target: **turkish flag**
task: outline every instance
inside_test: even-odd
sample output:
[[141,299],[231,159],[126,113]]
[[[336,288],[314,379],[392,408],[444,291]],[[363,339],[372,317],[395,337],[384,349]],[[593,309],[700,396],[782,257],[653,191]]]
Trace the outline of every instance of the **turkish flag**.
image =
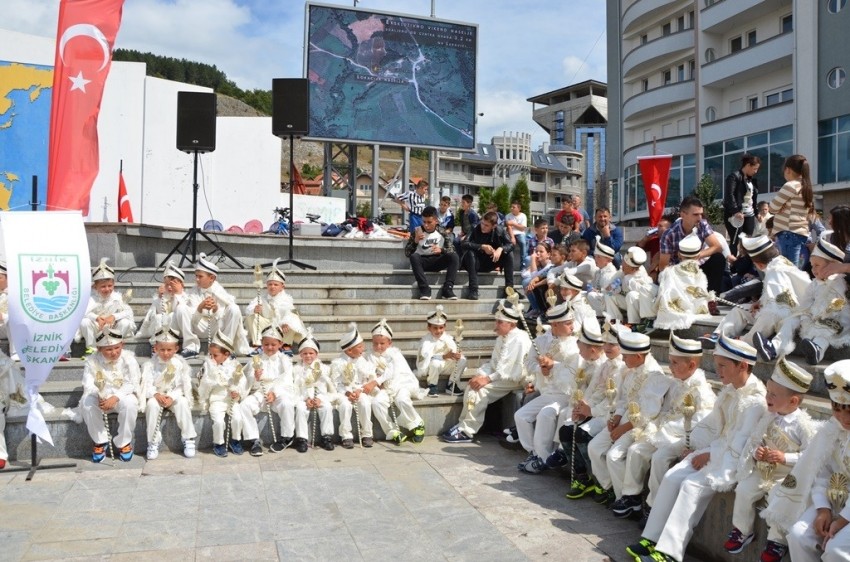
[[125,182],[123,177],[123,173],[119,172],[118,208],[118,221],[120,222],[133,223],[134,221]]
[[669,177],[672,161],[672,155],[655,155],[651,156],[637,157],[648,205],[650,226],[656,226],[662,217],[666,202]]
[[293,194],[306,194],[306,188],[303,180],[296,166],[292,162],[291,167],[291,189]]
[[60,0],[49,136],[47,210],[80,210],[88,216],[90,191],[99,169],[99,154],[97,124],[104,84],[110,68],[113,45],[119,28],[124,0]]

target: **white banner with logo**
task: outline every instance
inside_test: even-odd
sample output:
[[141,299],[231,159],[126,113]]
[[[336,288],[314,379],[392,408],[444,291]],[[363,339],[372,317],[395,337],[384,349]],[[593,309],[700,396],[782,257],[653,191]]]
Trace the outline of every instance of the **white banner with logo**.
[[27,430],[53,445],[44,417],[37,406],[39,388],[47,379],[53,367],[70,343],[84,316],[90,295],[91,276],[88,246],[81,212],[0,212],[0,229],[4,243],[8,274],[8,331],[25,368],[26,390],[30,407],[27,423]]

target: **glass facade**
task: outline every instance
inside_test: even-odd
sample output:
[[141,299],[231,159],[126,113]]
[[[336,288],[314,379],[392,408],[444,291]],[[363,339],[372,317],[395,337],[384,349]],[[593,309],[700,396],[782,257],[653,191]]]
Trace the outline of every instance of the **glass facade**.
[[818,146],[818,174],[817,179],[818,183],[829,183],[841,181],[850,181],[850,114],[840,117],[819,121]]
[[740,168],[741,156],[746,152],[759,157],[761,161],[761,167],[756,177],[762,192],[771,192],[778,191],[784,183],[783,166],[785,159],[793,153],[793,127],[790,125],[774,129],[703,146],[705,172],[711,177],[718,190],[718,195],[722,195],[725,179],[727,175]]

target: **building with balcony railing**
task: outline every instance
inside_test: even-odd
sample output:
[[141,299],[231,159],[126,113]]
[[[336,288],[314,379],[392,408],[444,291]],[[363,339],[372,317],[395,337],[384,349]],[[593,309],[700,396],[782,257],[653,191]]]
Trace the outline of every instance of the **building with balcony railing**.
[[474,153],[443,151],[437,152],[437,189],[432,191],[432,201],[444,195],[451,196],[456,205],[464,194],[470,194],[477,198],[480,188],[495,189],[504,184],[512,189],[520,178],[525,178],[529,188],[531,203],[531,219],[545,216],[549,210],[560,207],[562,197],[580,194],[583,154],[565,145],[552,146],[546,145],[536,150],[531,150],[531,135],[527,133],[506,133],[501,136],[493,137],[490,144],[477,143]]
[[592,215],[595,207],[611,205],[606,191],[600,193],[597,187],[600,181],[604,181],[606,161],[606,134],[608,111],[607,84],[593,80],[589,80],[584,82],[528,98],[533,105],[533,118],[549,135],[552,146],[549,150],[556,153],[558,147],[570,145],[582,155],[582,181],[577,194],[581,196],[587,211]]
[[673,206],[692,190],[702,173],[710,174],[721,198],[724,177],[738,168],[744,151],[758,155],[763,162],[757,178],[763,190],[776,191],[783,185],[782,163],[789,154],[805,154],[811,163],[816,192],[823,193],[825,210],[850,193],[850,83],[845,79],[850,69],[850,1],[840,0],[803,2],[788,0],[607,0],[608,74],[609,118],[607,164],[609,186],[613,195],[612,212],[620,221],[646,221],[646,202],[636,158],[656,152],[674,154],[666,205]]

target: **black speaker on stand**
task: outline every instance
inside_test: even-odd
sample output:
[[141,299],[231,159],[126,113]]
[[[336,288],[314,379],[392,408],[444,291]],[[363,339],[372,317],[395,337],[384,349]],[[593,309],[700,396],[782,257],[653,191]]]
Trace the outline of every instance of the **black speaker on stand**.
[[289,258],[278,263],[285,264],[291,264],[303,269],[315,270],[316,267],[294,259],[294,241],[293,237],[294,225],[294,192],[294,137],[309,134],[309,79],[288,79],[273,79],[273,102],[272,131],[275,136],[289,138],[290,174],[290,185],[289,204],[290,214],[289,237]]
[[176,149],[193,154],[194,158],[193,173],[193,199],[192,226],[158,266],[162,268],[175,253],[180,252],[181,256],[179,267],[183,266],[184,261],[188,260],[193,264],[197,258],[197,235],[201,236],[219,252],[231,260],[240,268],[244,267],[240,262],[228,253],[197,226],[198,182],[198,154],[215,151],[216,135],[216,97],[215,93],[178,91]]

